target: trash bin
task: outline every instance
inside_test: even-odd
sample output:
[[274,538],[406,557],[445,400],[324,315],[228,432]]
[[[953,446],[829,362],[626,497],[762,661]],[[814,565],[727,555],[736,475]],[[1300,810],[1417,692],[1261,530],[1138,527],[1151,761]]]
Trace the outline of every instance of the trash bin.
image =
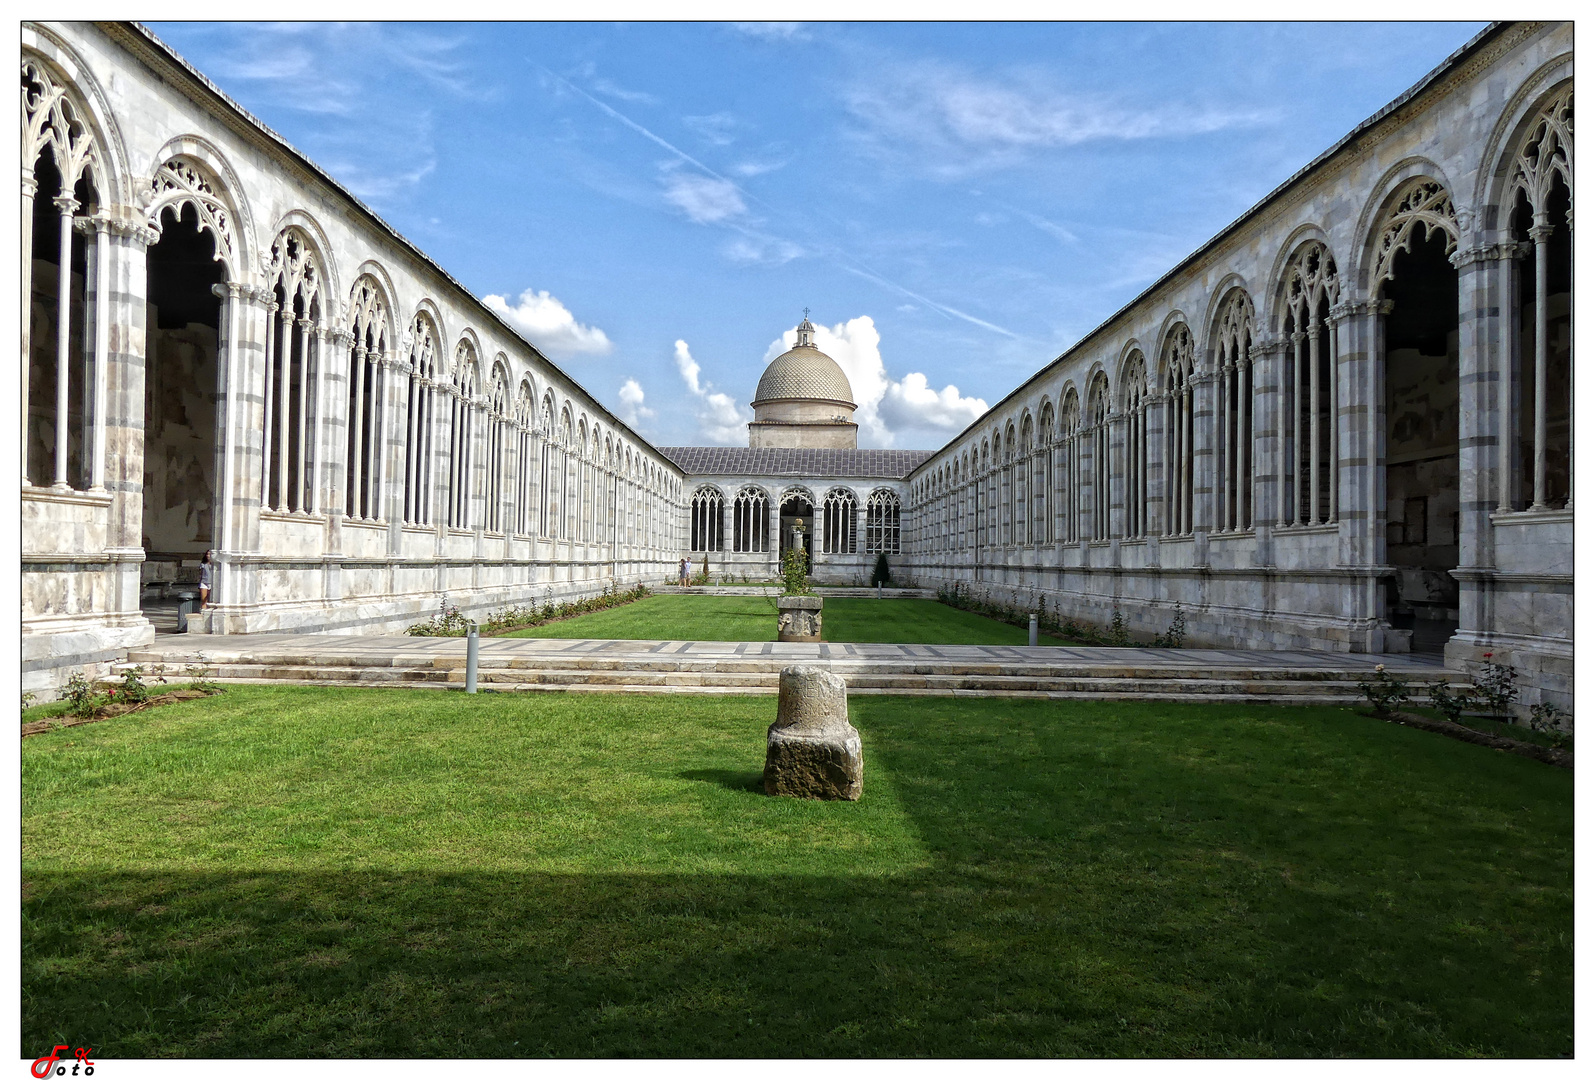
[[177,616],[177,633],[187,633],[187,616],[198,611],[199,606],[197,593],[185,591],[177,594],[179,602]]

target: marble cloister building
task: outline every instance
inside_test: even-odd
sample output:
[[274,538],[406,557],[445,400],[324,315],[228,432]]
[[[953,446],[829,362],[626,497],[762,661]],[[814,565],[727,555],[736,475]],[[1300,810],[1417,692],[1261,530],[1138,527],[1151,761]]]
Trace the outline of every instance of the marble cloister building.
[[450,600],[470,612],[673,577],[683,556],[722,575],[768,576],[785,548],[803,545],[822,580],[864,580],[883,551],[900,581],[966,587],[1102,625],[1117,608],[1133,631],[1161,633],[1179,605],[1192,643],[1380,652],[1427,649],[1464,668],[1491,654],[1518,667],[1525,700],[1571,706],[1573,613],[1572,24],[1494,23],[936,451],[858,450],[851,387],[805,334],[764,372],[746,447],[653,447],[407,240],[142,27],[128,22],[22,24],[22,652],[24,689],[50,690],[67,670],[106,664],[154,635],[153,605],[215,550],[215,605],[190,625],[214,633],[311,630],[393,633]]

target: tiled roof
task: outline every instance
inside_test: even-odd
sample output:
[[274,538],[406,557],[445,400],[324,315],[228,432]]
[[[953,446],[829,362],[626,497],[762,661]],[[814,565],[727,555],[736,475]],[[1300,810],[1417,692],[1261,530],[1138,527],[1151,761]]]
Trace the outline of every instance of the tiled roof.
[[784,353],[771,362],[758,383],[754,404],[783,400],[826,400],[853,403],[851,386],[840,366],[830,357],[812,346],[800,345]]
[[933,455],[935,451],[886,449],[786,448],[767,447],[658,447],[659,451],[689,475],[847,477],[901,479]]

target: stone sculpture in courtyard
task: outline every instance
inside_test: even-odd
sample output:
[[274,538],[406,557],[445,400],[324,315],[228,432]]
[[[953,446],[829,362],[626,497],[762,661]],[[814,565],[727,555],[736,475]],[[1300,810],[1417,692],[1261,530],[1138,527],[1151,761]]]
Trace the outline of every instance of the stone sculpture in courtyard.
[[764,785],[767,794],[802,798],[858,800],[862,793],[862,747],[860,735],[848,719],[845,681],[818,666],[791,666],[780,671],[778,717],[768,730]]
[[782,642],[821,642],[823,599],[815,596],[782,596],[777,599],[778,621],[778,640]]

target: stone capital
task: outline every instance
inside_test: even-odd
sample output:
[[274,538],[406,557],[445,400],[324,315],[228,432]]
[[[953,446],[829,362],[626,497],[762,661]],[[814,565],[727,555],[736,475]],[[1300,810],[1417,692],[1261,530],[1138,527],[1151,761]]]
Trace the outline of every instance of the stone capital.
[[52,201],[60,212],[62,216],[73,214],[80,207],[78,202],[72,195],[61,195],[53,198]]

